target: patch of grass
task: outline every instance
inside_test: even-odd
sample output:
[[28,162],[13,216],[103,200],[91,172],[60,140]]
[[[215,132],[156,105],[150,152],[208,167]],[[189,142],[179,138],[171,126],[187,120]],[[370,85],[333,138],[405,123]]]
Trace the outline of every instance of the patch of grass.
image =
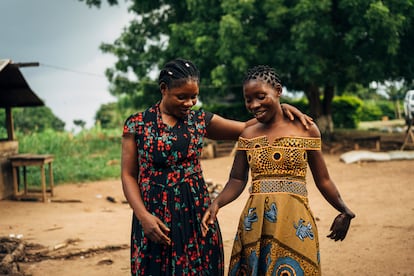
[[[19,153],[44,154],[50,154],[54,155],[53,170],[54,180],[56,184],[65,183],[74,183],[119,178],[120,174],[121,140],[121,131],[117,130],[113,130],[91,129],[75,135],[65,132],[58,132],[51,130],[47,130],[39,133],[25,134],[17,134],[17,138],[19,142]],[[37,168],[28,168],[28,178],[33,179],[33,184],[40,185],[40,176]]]

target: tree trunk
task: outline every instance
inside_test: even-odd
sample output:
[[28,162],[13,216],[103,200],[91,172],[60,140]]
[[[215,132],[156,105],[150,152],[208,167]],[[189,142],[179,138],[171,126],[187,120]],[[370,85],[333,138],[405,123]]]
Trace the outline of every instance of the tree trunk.
[[304,92],[308,98],[310,111],[310,116],[316,121],[321,115],[321,103],[319,89],[315,84],[309,84]]
[[324,87],[324,95],[322,105],[322,115],[319,119],[318,117],[318,122],[320,122],[320,126],[318,123],[319,128],[321,132],[322,136],[329,138],[332,136],[334,130],[334,126],[332,118],[332,103],[334,95],[334,88],[332,85],[328,85]]
[[309,84],[306,89],[305,93],[309,101],[310,109],[310,115],[315,121],[321,133],[321,135],[329,139],[333,132],[334,127],[333,126],[331,107],[334,94],[334,86],[325,86],[324,91],[324,96],[322,101],[321,99],[319,87],[314,84]]
[[333,130],[334,128],[331,114],[327,115],[323,115],[319,117],[316,121],[316,125],[317,124],[323,138],[330,140],[332,138]]
[[395,107],[395,115],[397,116],[394,116],[398,119],[401,119],[401,113],[399,101],[397,98],[394,103]]

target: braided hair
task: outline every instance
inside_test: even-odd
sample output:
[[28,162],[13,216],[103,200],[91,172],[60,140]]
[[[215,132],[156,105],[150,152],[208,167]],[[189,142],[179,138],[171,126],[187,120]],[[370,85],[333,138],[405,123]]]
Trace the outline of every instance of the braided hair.
[[178,87],[185,83],[189,81],[195,81],[199,85],[200,77],[200,73],[198,69],[193,62],[181,58],[177,58],[166,63],[160,72],[159,77],[158,84],[165,83],[168,88]]
[[260,65],[250,68],[244,77],[243,84],[251,80],[255,80],[262,81],[275,88],[282,85],[281,81],[278,75],[272,67],[265,65]]

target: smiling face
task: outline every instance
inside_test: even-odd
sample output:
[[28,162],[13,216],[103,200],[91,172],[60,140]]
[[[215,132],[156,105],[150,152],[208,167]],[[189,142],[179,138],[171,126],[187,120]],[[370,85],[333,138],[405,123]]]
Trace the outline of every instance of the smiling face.
[[282,89],[280,85],[274,87],[265,82],[258,80],[250,80],[245,82],[243,88],[245,103],[247,110],[252,113],[259,122],[264,123],[270,123],[274,121],[280,102],[279,102]]
[[162,94],[162,99],[160,105],[162,112],[173,116],[177,118],[181,118],[187,115],[190,110],[197,102],[199,91],[198,81],[190,80],[177,87],[168,88],[165,84],[161,84],[160,86]]

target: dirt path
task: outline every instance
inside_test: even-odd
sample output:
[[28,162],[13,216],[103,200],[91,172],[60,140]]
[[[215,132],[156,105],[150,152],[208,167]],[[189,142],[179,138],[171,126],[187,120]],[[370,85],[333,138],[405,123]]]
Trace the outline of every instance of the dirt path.
[[[324,275],[414,275],[413,261],[414,235],[414,160],[345,164],[339,161],[339,155],[325,155],[328,168],[344,199],[358,216],[353,222],[347,239],[343,242],[334,242],[326,238],[331,222],[337,213],[322,197],[316,189],[310,177],[308,184],[310,203],[317,220],[320,239],[322,270]],[[81,203],[33,202],[0,201],[0,237],[19,236],[27,244],[39,244],[43,248],[31,248],[32,252],[54,257],[40,261],[19,263],[20,268],[28,274],[35,276],[52,275],[68,276],[73,275],[129,275],[129,251],[128,247],[130,231],[131,211],[127,204],[122,203],[123,196],[119,180],[92,183],[59,185],[55,190],[55,200],[79,200]],[[239,215],[248,195],[246,191],[239,199],[222,209],[219,216],[225,247],[226,265],[228,261]],[[225,183],[232,163],[231,156],[202,161],[205,177],[217,183]],[[106,196],[112,196],[117,202],[107,201]]]

